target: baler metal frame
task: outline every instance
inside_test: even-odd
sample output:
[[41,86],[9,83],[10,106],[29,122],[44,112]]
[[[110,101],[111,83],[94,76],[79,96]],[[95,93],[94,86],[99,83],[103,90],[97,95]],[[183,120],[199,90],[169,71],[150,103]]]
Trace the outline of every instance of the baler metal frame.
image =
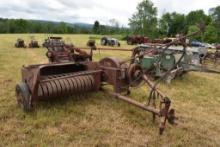
[[[155,88],[146,75],[142,74],[141,68],[130,68],[132,67],[125,64],[121,64],[122,61],[116,58],[105,58],[97,62],[92,62],[92,61],[76,63],[45,64],[39,65],[33,65],[22,68],[22,82],[16,86],[16,92],[18,104],[22,106],[25,111],[29,111],[33,110],[34,105],[33,104],[41,100],[48,100],[52,99],[56,97],[64,97],[86,92],[93,91],[97,91],[101,89],[102,83],[106,83],[113,86],[113,91],[108,91],[109,94],[116,98],[149,112],[153,114],[153,121],[156,116],[163,118],[160,124],[160,135],[164,131],[167,120],[172,123],[175,117],[174,110],[170,108],[171,102],[169,98],[164,96],[160,91]],[[139,77],[143,80],[139,81],[139,79],[137,85],[142,81],[145,81],[150,88],[153,93],[149,98],[148,103],[144,104],[141,103],[121,94],[121,93],[126,92],[128,95],[130,92],[129,88],[133,86],[130,84]],[[160,106],[156,107],[156,102],[159,98],[159,105]]]

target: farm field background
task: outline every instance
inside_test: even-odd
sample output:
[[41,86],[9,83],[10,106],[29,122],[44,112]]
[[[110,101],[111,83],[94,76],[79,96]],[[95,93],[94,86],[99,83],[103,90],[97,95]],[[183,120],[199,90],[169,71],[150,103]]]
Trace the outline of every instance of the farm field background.
[[[36,110],[32,113],[24,113],[17,105],[15,94],[15,85],[20,81],[21,75],[20,70],[23,65],[46,63],[48,62],[45,54],[47,50],[45,48],[35,49],[18,49],[13,46],[17,38],[22,37],[25,41],[27,45],[30,41],[30,36],[35,36],[41,45],[48,35],[42,34],[33,34],[29,35],[25,34],[7,34],[0,34],[0,146],[133,146],[202,146],[220,146],[220,75],[207,73],[191,72],[173,81],[171,85],[160,84],[159,89],[172,99],[172,106],[176,111],[178,119],[178,126],[167,125],[164,135],[158,136],[158,123],[152,123],[152,115],[113,98],[102,92],[93,93],[82,96],[75,96],[58,101],[47,103],[40,103],[36,105]],[[75,46],[84,47],[90,36],[97,38],[101,36],[89,35],[53,35],[56,36],[62,36],[67,43],[72,42]],[[103,57],[114,56],[121,58],[126,58],[130,57],[130,52],[110,51],[95,51],[93,59],[97,61]],[[146,101],[148,89],[143,85],[142,87],[132,89],[131,96],[140,101]],[[121,48],[131,48],[135,46],[128,46],[123,41]],[[100,40],[97,40],[98,45]]]

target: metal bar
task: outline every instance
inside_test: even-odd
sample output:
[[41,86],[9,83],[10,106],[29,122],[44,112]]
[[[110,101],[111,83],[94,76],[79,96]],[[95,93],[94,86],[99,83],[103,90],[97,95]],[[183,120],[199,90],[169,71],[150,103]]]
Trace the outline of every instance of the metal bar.
[[[132,51],[132,49],[128,49],[116,48],[96,48],[97,50],[110,51]],[[87,49],[85,50],[90,49],[92,48],[84,47],[79,48],[82,49]]]
[[177,72],[179,70],[183,70],[183,67],[178,67],[178,68],[173,70],[170,72],[171,74]]
[[[143,80],[148,84],[151,89],[155,88],[154,87],[154,84],[151,82],[150,81],[146,75],[144,73],[143,78]],[[163,98],[165,97],[160,90],[156,89],[158,90],[156,90],[159,95]]]
[[156,115],[160,116],[160,112],[156,109],[152,107],[148,106],[145,106],[145,105],[130,98],[125,96],[123,96],[117,93],[112,92],[108,92],[108,93],[116,98],[126,102],[132,105],[142,109],[149,112],[154,113]]

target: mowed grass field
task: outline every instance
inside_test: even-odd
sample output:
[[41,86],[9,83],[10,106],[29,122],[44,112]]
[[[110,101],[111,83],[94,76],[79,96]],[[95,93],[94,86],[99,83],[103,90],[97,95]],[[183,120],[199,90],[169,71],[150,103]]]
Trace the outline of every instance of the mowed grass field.
[[[18,37],[24,38],[27,44],[30,40],[30,36],[34,36],[41,44],[48,35],[40,34],[33,34],[29,35],[25,34],[8,34],[10,35],[1,34],[0,37],[0,146],[16,146],[20,147],[29,146],[95,146],[99,147],[106,146],[124,146],[128,147],[141,146],[158,147],[179,146],[196,147],[214,147],[220,146],[220,75],[215,74],[191,72],[173,81],[171,85],[160,84],[159,87],[172,101],[172,108],[176,109],[178,120],[178,125],[172,126],[168,124],[163,136],[158,135],[158,120],[152,124],[152,115],[111,97],[109,95],[102,92],[93,93],[82,96],[75,96],[55,102],[36,104],[34,113],[24,113],[17,105],[15,94],[15,85],[21,80],[21,74],[20,70],[23,65],[46,63],[48,62],[45,54],[47,50],[45,48],[35,49],[20,49],[14,48],[14,43]],[[84,46],[91,35],[53,35],[56,36],[62,36],[67,42],[71,42],[78,46]],[[129,52],[96,51],[93,59],[98,60],[104,57],[111,56],[126,58],[130,56]],[[140,101],[146,101],[148,90],[144,85],[143,87],[132,89],[131,97]],[[123,41],[122,48],[133,48],[128,46]]]

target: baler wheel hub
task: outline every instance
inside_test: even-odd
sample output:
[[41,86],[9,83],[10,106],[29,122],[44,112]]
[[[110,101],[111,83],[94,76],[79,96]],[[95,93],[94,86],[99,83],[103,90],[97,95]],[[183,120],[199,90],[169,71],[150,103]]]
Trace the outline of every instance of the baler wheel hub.
[[131,64],[127,72],[128,78],[129,78],[129,82],[132,87],[136,87],[137,86],[142,82],[142,78],[143,72],[141,67],[139,66],[141,65],[135,64]]

